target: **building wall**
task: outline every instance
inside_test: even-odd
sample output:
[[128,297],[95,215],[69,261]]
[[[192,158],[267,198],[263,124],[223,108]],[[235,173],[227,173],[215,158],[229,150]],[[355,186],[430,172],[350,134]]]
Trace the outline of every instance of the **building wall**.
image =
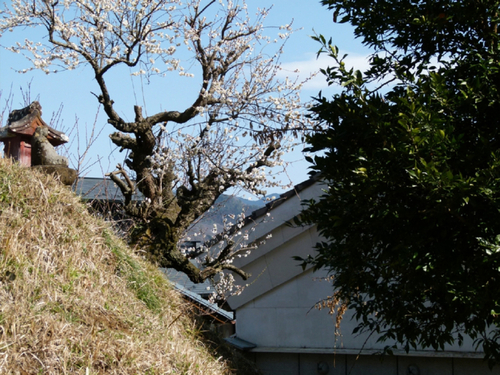
[[264,375],[386,375],[485,375],[500,374],[500,368],[489,369],[486,363],[481,359],[440,358],[400,356],[368,356],[321,354],[275,353],[252,353],[251,357],[255,362]]
[[[335,330],[335,315],[330,315],[326,309],[318,310],[315,306],[317,302],[332,294],[331,283],[324,278],[328,276],[326,272],[314,272],[308,270],[251,301],[236,310],[236,333],[239,338],[253,343],[260,347],[291,348],[327,348],[361,350],[382,350],[391,342],[378,343],[376,335],[352,335],[351,333],[357,324],[349,311],[344,315],[338,331]],[[450,346],[446,349],[455,352],[474,352],[473,340],[466,340],[462,346]]]
[[238,337],[251,342],[260,347],[332,348],[335,343],[342,344],[342,337],[335,336],[335,326],[333,317],[325,311],[320,311],[314,308],[315,304],[321,299],[331,294],[332,290],[330,282],[321,281],[320,275],[315,275],[310,270],[303,274],[285,283],[239,308],[236,312],[236,333]]
[[[311,253],[314,246],[320,239],[315,227],[295,227],[284,224],[300,212],[300,197],[293,197],[271,211],[273,221],[260,224],[252,235],[254,241],[272,233],[272,238],[246,258],[236,261],[235,265],[252,274],[250,279],[240,283],[248,285],[241,295],[232,297],[227,301],[236,313],[236,336],[257,346],[248,354],[265,374],[274,375],[343,374],[379,374],[410,375],[410,365],[414,365],[415,375],[441,375],[490,374],[488,367],[482,360],[482,353],[474,353],[472,341],[465,342],[463,346],[449,346],[446,352],[435,352],[431,350],[406,353],[397,351],[394,356],[381,357],[374,353],[379,353],[391,342],[377,343],[376,335],[352,335],[352,331],[357,324],[348,310],[340,325],[340,330],[335,330],[335,318],[324,309],[320,311],[314,307],[318,302],[332,294],[332,287],[326,271],[313,272],[311,268],[303,270],[293,256],[304,257]],[[302,200],[317,197],[321,192],[321,185],[315,184],[300,192]],[[328,365],[328,371],[318,367]],[[500,374],[496,368],[493,374]]]
[[[264,375],[315,375],[319,374],[382,375],[409,375],[408,368],[416,365],[418,370],[414,375],[473,375],[500,374],[500,367],[491,371],[483,360],[481,353],[474,353],[471,341],[462,347],[449,347],[447,353],[435,352],[431,350],[406,353],[400,352],[393,356],[383,356],[378,355],[387,343],[376,343],[376,336],[367,340],[367,336],[359,336],[350,334],[356,323],[347,316],[343,319],[340,330],[340,335],[336,335],[334,318],[325,310],[314,309],[315,303],[322,297],[331,294],[331,284],[315,273],[309,270],[239,308],[236,317],[236,336],[257,345],[250,355]],[[318,371],[318,364],[328,364],[328,373]]]

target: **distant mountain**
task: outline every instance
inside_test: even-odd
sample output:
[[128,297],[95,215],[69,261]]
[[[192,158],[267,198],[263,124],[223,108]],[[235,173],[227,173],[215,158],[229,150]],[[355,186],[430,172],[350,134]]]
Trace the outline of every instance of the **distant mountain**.
[[196,234],[206,234],[209,239],[212,235],[212,230],[215,224],[219,232],[223,226],[223,220],[231,215],[237,215],[243,212],[247,216],[251,214],[254,211],[264,206],[269,201],[259,200],[250,200],[235,196],[226,195],[222,194],[217,200],[212,208],[204,214],[200,220],[188,231],[188,235],[193,241],[198,239],[202,240],[200,235],[194,236]]

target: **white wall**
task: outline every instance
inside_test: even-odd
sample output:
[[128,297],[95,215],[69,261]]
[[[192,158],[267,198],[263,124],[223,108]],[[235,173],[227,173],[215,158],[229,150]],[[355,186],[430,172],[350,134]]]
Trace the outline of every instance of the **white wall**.
[[315,304],[332,293],[331,283],[322,279],[327,273],[314,273],[309,270],[246,304],[238,309],[236,315],[236,332],[238,337],[264,347],[329,348],[338,348],[361,349],[364,344],[364,349],[383,349],[385,344],[376,343],[374,338],[365,342],[366,336],[352,336],[351,332],[355,325],[350,316],[346,316],[342,323],[339,336],[335,334],[335,316],[330,315],[327,311],[314,308]]
[[437,358],[425,358],[398,356],[387,357],[346,355],[322,354],[265,353],[253,353],[253,359],[264,375],[318,375],[318,364],[324,369],[324,364],[328,365],[328,372],[324,375],[408,375],[410,365],[413,370],[417,369],[419,375],[500,375],[500,368],[495,368],[491,372],[485,362],[481,359]]
[[[352,332],[357,323],[352,317],[352,313],[347,312],[343,318],[340,328],[340,335],[335,335],[335,316],[330,315],[327,310],[319,310],[314,307],[317,302],[332,294],[331,282],[324,280],[328,273],[317,271],[307,270],[293,278],[245,304],[236,310],[236,333],[238,337],[263,347],[300,348],[330,348],[360,350],[382,350],[390,342],[377,343],[377,335],[353,335]],[[474,352],[472,341],[468,340],[461,346],[455,345],[446,349],[459,352]]]
[[[253,233],[254,240],[272,233],[272,238],[248,257],[234,263],[253,275],[250,279],[240,283],[249,285],[240,296],[231,297],[228,302],[236,312],[236,337],[258,345],[250,354],[265,374],[288,375],[319,374],[317,364],[323,361],[329,363],[329,374],[407,374],[408,365],[417,364],[421,375],[445,374],[443,375],[490,374],[480,352],[474,354],[471,340],[462,347],[449,347],[445,353],[437,353],[431,350],[406,353],[400,351],[396,356],[384,358],[383,362],[373,354],[391,343],[377,343],[376,335],[353,335],[352,330],[357,324],[352,318],[352,313],[347,312],[341,323],[340,334],[336,335],[334,317],[325,310],[314,309],[316,303],[332,294],[331,282],[323,280],[327,275],[326,271],[313,273],[310,268],[304,271],[292,256],[307,256],[320,238],[315,228],[294,228],[283,224],[300,213],[300,199],[309,199],[321,194],[321,185],[315,184],[300,192],[301,196],[291,197],[281,205],[272,210],[273,221],[259,225]],[[495,374],[500,374],[497,368]]]

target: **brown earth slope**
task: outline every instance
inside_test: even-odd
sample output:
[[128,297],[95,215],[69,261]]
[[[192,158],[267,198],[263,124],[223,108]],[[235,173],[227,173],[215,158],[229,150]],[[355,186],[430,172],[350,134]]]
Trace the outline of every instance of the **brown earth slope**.
[[106,223],[90,215],[86,208],[72,192],[49,176],[40,174],[4,159],[0,159],[0,374],[230,374],[229,364],[212,354],[202,339],[194,319],[182,299],[155,268],[144,262],[116,237]]

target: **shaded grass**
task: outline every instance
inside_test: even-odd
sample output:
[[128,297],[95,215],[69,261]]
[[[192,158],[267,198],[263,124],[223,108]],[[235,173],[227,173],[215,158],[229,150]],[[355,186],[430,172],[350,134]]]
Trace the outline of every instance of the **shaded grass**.
[[128,287],[135,292],[137,298],[146,304],[148,308],[158,313],[162,306],[161,302],[156,293],[155,287],[168,287],[163,277],[158,278],[158,274],[153,277],[152,273],[147,273],[141,266],[137,259],[131,256],[114,241],[109,231],[104,230],[103,235],[105,243],[116,257],[118,261],[116,270],[117,274],[127,280]]
[[187,305],[158,270],[135,255],[131,249],[114,235],[108,224],[90,215],[86,208],[68,188],[61,185],[50,176],[46,176],[0,158],[0,374],[220,374],[241,373],[231,367],[224,359],[215,357],[204,342],[197,324]]

